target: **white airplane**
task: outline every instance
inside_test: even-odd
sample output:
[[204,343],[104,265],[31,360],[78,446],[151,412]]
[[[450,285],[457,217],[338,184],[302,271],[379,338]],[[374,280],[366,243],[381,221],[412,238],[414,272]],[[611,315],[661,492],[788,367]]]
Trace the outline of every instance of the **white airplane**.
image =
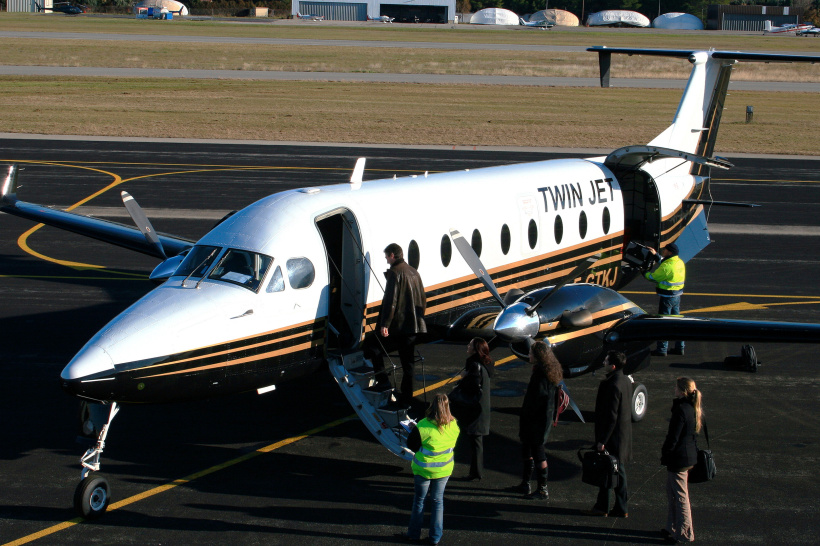
[[812,28],[805,29],[797,32],[796,35],[799,36],[820,36],[820,28],[816,27],[810,27]]
[[[712,155],[732,69],[736,62],[820,62],[820,56],[689,50],[653,50],[595,47],[605,74],[612,54],[665,56],[687,59],[693,68],[672,123],[649,143],[624,147],[598,158],[553,160],[439,174],[363,181],[365,160],[359,159],[348,184],[297,189],[273,194],[229,216],[197,241],[156,233],[136,201],[125,192],[122,198],[137,228],[28,203],[17,198],[17,166],[10,166],[0,188],[0,211],[139,251],[162,260],[150,277],[161,284],[111,321],[87,342],[61,373],[62,389],[90,403],[87,425],[97,442],[81,459],[83,470],[74,497],[76,510],[87,519],[102,515],[112,496],[107,480],[96,472],[111,423],[123,403],[160,403],[249,391],[268,392],[280,383],[314,371],[326,363],[370,430],[395,454],[407,458],[396,410],[388,420],[382,394],[367,389],[374,375],[360,352],[362,340],[373,334],[383,296],[382,253],[388,243],[399,242],[426,284],[428,341],[480,335],[508,344],[515,354],[525,356],[532,340],[551,342],[570,379],[600,368],[607,349],[624,350],[629,375],[649,366],[650,345],[655,339],[820,342],[820,325],[650,316],[617,291],[639,275],[645,257],[641,245],[659,248],[674,240],[687,261],[709,243],[704,205],[734,205],[710,199],[710,168],[730,168],[730,163]],[[637,384],[632,415],[639,420],[646,409],[646,388]]]
[[519,21],[520,25],[525,26],[539,28],[546,30],[552,28],[554,25],[554,23],[544,20],[534,21],[526,21],[521,17],[519,17]]
[[325,19],[325,15],[309,14],[304,15],[298,12],[297,13],[297,18],[299,19],[313,21],[322,21]]
[[802,24],[787,24],[780,26],[776,26],[772,25],[771,21],[767,20],[764,23],[764,34],[769,34],[788,33],[793,32],[797,33],[815,28],[813,25],[804,23]]
[[367,19],[369,21],[374,21],[386,23],[391,23],[396,19],[385,15],[381,15],[376,17],[370,17],[368,14]]

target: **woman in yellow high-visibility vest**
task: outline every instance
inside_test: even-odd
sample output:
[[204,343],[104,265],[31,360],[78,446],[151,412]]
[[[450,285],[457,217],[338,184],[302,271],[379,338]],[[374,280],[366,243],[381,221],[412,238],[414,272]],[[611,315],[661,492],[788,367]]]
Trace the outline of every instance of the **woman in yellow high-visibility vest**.
[[427,412],[427,416],[419,422],[408,438],[407,445],[409,449],[415,452],[411,465],[414,476],[414,497],[411,517],[406,538],[412,541],[420,541],[424,502],[429,493],[431,500],[431,509],[429,538],[430,544],[436,544],[440,541],[443,531],[443,497],[446,484],[453,471],[454,463],[454,448],[460,431],[457,423],[450,411],[449,400],[446,394],[438,393]]

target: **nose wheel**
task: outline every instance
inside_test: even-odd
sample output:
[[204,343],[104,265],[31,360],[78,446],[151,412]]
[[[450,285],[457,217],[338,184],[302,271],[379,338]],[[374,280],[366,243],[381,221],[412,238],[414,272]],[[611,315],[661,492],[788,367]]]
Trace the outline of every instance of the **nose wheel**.
[[[74,507],[79,516],[88,519],[93,519],[102,515],[109,505],[111,496],[109,483],[106,479],[96,473],[100,468],[100,460],[111,423],[119,410],[119,406],[115,402],[110,405],[107,419],[100,429],[95,446],[88,449],[81,459],[82,470],[80,482],[75,490],[74,497]],[[92,422],[95,415],[99,415],[100,411],[106,409],[100,404],[95,404],[95,407],[91,408]],[[93,423],[93,429],[97,428],[97,423]]]
[[76,512],[85,519],[94,519],[102,515],[108,506],[110,501],[110,487],[108,482],[104,477],[92,474],[82,479],[75,490],[74,497],[74,507]]

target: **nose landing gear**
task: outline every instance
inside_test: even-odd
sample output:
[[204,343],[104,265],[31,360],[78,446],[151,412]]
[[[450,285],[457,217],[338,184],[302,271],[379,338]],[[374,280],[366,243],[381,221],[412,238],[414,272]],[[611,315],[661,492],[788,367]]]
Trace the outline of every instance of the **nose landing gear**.
[[[102,515],[109,505],[111,496],[110,485],[104,477],[90,473],[99,471],[101,455],[103,451],[108,431],[113,420],[119,410],[119,406],[114,402],[110,406],[106,423],[99,430],[97,441],[94,447],[88,449],[81,459],[83,469],[81,473],[81,480],[74,492],[74,507],[79,516],[88,519],[93,519]],[[102,405],[95,405],[99,407],[92,409],[91,421],[95,422],[94,418],[99,409],[103,409]]]

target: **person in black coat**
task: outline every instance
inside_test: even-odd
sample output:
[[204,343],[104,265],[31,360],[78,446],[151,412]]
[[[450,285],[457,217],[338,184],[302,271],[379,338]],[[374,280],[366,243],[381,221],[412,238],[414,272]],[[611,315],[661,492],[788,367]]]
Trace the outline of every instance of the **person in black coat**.
[[522,459],[523,463],[522,482],[515,488],[526,496],[531,494],[530,480],[533,470],[537,469],[537,488],[532,498],[547,500],[549,496],[547,487],[548,467],[545,446],[554,422],[557,390],[563,378],[562,368],[550,347],[542,341],[533,343],[528,357],[533,366],[531,375],[520,413],[519,435],[522,445]]
[[666,526],[660,531],[667,543],[690,542],[694,541],[694,536],[688,490],[688,471],[697,463],[697,452],[696,433],[700,430],[702,422],[701,394],[697,389],[694,381],[688,378],[683,377],[676,379],[675,394],[667,435],[662,447],[661,464],[668,468],[666,487],[668,502],[668,513]]
[[632,398],[632,384],[629,378],[624,375],[623,368],[626,363],[625,353],[614,351],[609,351],[603,363],[603,370],[606,374],[599,387],[596,399],[595,412],[595,441],[597,451],[605,451],[618,458],[618,486],[614,488],[615,498],[614,508],[610,511],[610,489],[600,488],[596,502],[588,514],[596,516],[628,517],[628,495],[626,469],[626,464],[631,460],[632,440],[631,404]]
[[486,341],[481,338],[474,338],[467,346],[467,360],[459,382],[456,388],[462,392],[463,399],[472,402],[466,405],[453,404],[453,409],[461,425],[463,434],[468,438],[471,451],[471,465],[467,480],[481,480],[483,476],[483,437],[490,434],[490,403],[491,381],[494,370],[494,363],[489,354],[490,350]]

